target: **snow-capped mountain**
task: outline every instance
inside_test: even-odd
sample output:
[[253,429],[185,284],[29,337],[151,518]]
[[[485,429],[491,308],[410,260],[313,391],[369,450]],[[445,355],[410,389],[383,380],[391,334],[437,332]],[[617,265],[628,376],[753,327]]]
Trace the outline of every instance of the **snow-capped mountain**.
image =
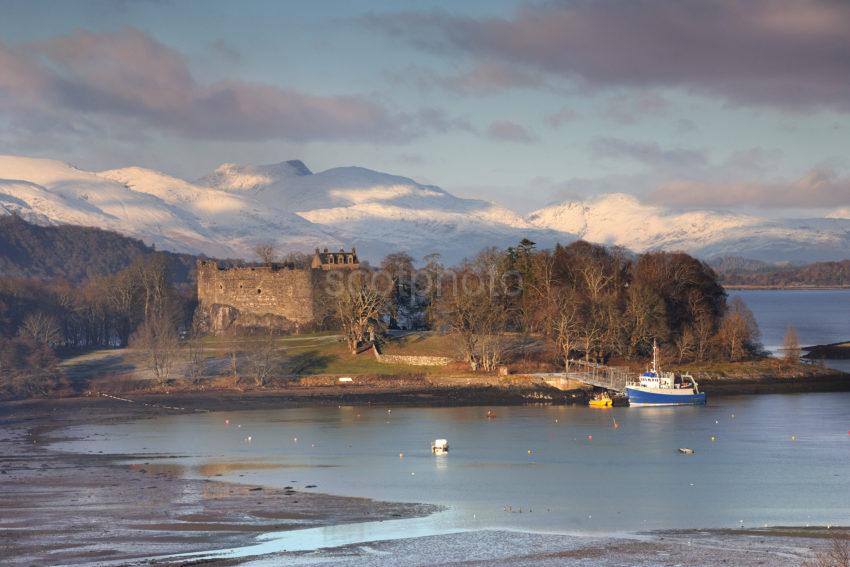
[[636,197],[624,194],[609,194],[585,201],[564,203],[550,206],[531,213],[528,217],[529,222],[539,227],[570,232],[587,241],[623,246],[637,252],[649,250],[683,250],[704,258],[731,255],[771,261],[812,261],[840,259],[850,256],[850,218],[839,218],[839,211],[830,215],[837,218],[793,219],[769,219],[758,216],[711,210],[677,211],[660,206],[641,203]]
[[271,242],[281,255],[291,251],[309,252],[316,247],[357,247],[360,257],[374,262],[390,252],[405,251],[416,257],[438,251],[451,264],[488,246],[507,247],[526,237],[545,247],[580,239],[623,246],[638,252],[652,249],[683,250],[705,257],[731,255],[767,260],[807,261],[846,258],[850,249],[850,219],[847,211],[837,210],[826,218],[794,220],[772,220],[756,216],[714,211],[677,211],[642,203],[631,195],[612,194],[580,202],[569,202],[547,207],[525,217],[488,201],[459,198],[438,187],[410,179],[358,167],[341,167],[315,173],[299,160],[259,166],[225,164],[193,183],[150,169],[131,167],[99,172],[85,171],[59,161],[0,155],[0,214],[16,213],[40,225],[65,223],[100,227],[132,236],[163,249],[221,257],[253,259],[256,244]]
[[457,198],[439,188],[422,185],[410,179],[354,167],[337,168],[314,174],[299,160],[264,166],[223,165],[194,184],[154,170],[132,167],[99,172],[84,171],[60,161],[0,155],[0,213],[16,213],[31,221],[43,224],[62,223],[95,226],[133,236],[163,249],[222,257],[253,259],[255,245],[271,241],[280,254],[292,251],[310,252],[316,247],[357,247],[360,257],[375,261],[393,251],[407,251],[416,256],[439,251],[447,262],[455,262],[487,246],[508,246],[527,236],[550,246],[556,241],[574,240],[568,235],[534,226],[520,216],[490,202]]
[[282,208],[272,209],[240,195],[195,185],[156,171],[133,167],[97,173],[84,171],[59,161],[8,156],[0,156],[0,212],[15,212],[28,220],[42,224],[71,224],[100,227],[138,238],[159,248],[181,252],[200,253],[218,257],[250,257],[250,251],[256,244],[269,240],[309,249],[314,246],[343,244],[319,227]]

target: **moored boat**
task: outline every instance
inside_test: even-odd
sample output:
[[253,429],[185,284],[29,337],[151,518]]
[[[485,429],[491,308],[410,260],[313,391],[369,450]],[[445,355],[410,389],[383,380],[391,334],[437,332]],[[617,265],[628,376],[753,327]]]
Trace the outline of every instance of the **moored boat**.
[[590,407],[601,408],[609,408],[613,406],[613,401],[607,393],[603,393],[594,397],[589,400],[588,404]]
[[688,374],[678,374],[671,372],[661,372],[657,363],[657,347],[654,342],[652,365],[649,371],[642,373],[637,381],[627,384],[625,390],[629,400],[629,405],[637,407],[644,406],[704,405],[706,401],[706,394],[699,391],[698,383]]

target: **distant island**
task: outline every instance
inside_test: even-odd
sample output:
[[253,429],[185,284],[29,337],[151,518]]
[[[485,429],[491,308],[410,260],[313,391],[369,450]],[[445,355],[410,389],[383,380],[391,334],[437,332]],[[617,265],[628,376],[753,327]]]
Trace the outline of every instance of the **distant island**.
[[709,263],[718,275],[723,287],[756,288],[825,288],[850,287],[850,260],[817,262],[799,265],[792,265],[788,263],[771,263],[739,257],[722,257],[709,260]]

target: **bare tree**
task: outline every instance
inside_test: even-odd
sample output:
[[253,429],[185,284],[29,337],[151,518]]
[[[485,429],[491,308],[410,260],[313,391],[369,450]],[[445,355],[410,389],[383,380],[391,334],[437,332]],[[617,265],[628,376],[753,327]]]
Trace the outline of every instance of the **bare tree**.
[[480,363],[482,369],[488,372],[494,372],[502,362],[509,343],[505,330],[507,319],[507,311],[490,301],[485,301],[479,308],[480,312],[477,325],[477,331],[479,336],[477,354],[476,358]]
[[178,351],[178,337],[173,319],[168,315],[164,313],[147,318],[136,331],[130,344],[139,350],[145,355],[148,367],[152,371],[159,382],[164,383],[170,378]]
[[248,364],[256,386],[264,387],[279,368],[281,354],[278,348],[278,345],[272,332],[268,329],[262,329],[253,336],[249,338],[245,344],[246,348],[246,359]]
[[631,356],[638,352],[646,353],[650,350],[654,339],[665,339],[667,335],[667,315],[663,300],[657,292],[646,285],[639,284],[629,287],[627,294],[627,303],[625,316],[629,339],[628,350],[628,355]]
[[129,343],[129,338],[133,328],[137,325],[140,319],[139,299],[140,291],[140,282],[133,270],[124,270],[116,274],[102,278],[98,281],[97,285],[105,294],[106,300],[112,312],[119,345],[124,346]]
[[19,331],[22,336],[30,338],[40,344],[52,347],[57,346],[62,340],[61,328],[57,319],[53,316],[41,311],[38,311],[27,316],[24,320]]
[[386,291],[379,290],[370,279],[369,274],[365,270],[352,273],[336,291],[336,306],[337,316],[344,332],[349,350],[352,354],[356,354],[360,345],[367,341],[375,343],[384,329],[385,325],[383,319],[388,309],[388,300]]
[[165,256],[161,254],[156,254],[134,266],[132,277],[136,279],[142,290],[143,316],[145,320],[158,318],[166,311],[170,303],[172,288],[169,283],[169,271]]
[[709,354],[714,336],[714,323],[712,318],[708,312],[704,311],[700,311],[697,315],[694,321],[695,353],[697,361],[704,361]]
[[730,361],[739,361],[758,347],[759,330],[752,313],[741,298],[737,297],[732,300],[727,311],[722,320],[718,333],[719,339]]
[[206,359],[203,352],[203,348],[201,343],[197,338],[193,338],[185,342],[185,352],[186,362],[184,374],[185,378],[194,384],[200,383],[204,378],[206,371]]
[[552,321],[552,335],[561,353],[566,373],[570,369],[569,365],[571,353],[575,348],[579,340],[581,328],[581,320],[578,303],[578,299],[573,293],[561,292],[558,296],[558,308],[555,316]]
[[[505,335],[509,312],[502,300],[497,286],[492,285],[493,278],[492,273],[467,270],[458,274],[458,278],[444,281],[444,289],[439,298],[436,313],[439,325],[454,336],[461,354],[472,370],[483,369],[489,371],[495,370],[502,361],[509,342]],[[482,268],[486,269],[486,263],[481,263]]]
[[681,363],[685,360],[690,358],[695,354],[697,340],[696,335],[691,327],[686,327],[675,341],[676,352],[678,357],[678,362]]
[[801,350],[798,335],[795,326],[792,324],[788,326],[784,339],[783,344],[784,357],[786,361],[793,362],[799,361],[801,354]]
[[274,261],[275,252],[274,247],[271,243],[261,243],[254,246],[253,250],[260,262],[267,265],[271,265]]

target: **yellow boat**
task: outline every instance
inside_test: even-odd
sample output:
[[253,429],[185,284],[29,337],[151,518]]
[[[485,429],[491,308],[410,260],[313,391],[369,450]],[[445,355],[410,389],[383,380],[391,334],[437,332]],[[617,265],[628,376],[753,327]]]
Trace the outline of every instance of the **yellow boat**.
[[612,399],[607,396],[602,396],[604,397],[594,398],[589,401],[589,407],[604,408],[612,407],[613,403]]

